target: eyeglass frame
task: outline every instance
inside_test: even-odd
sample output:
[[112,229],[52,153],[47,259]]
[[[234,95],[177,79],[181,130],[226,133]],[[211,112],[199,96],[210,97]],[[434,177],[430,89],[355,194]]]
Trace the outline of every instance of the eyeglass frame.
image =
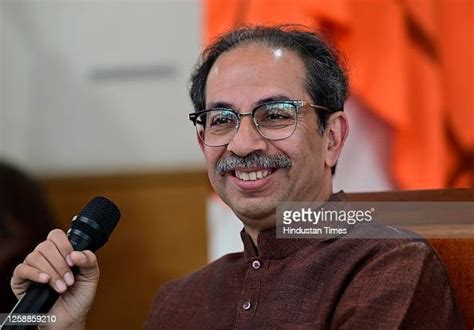
[[[331,113],[331,111],[326,107],[308,102],[303,100],[274,100],[276,101],[265,102],[257,105],[253,108],[251,112],[240,113],[231,108],[217,107],[212,109],[208,109],[202,110],[188,114],[189,119],[197,128],[197,121],[198,117],[204,113],[207,113],[212,111],[221,110],[229,111],[235,114],[237,118],[237,124],[235,128],[235,133],[231,140],[227,143],[220,145],[212,146],[207,144],[202,137],[198,135],[201,140],[206,146],[213,147],[220,147],[228,145],[232,140],[238,131],[240,127],[241,122],[241,118],[247,116],[251,116],[256,129],[261,136],[266,139],[272,141],[284,140],[292,136],[296,130],[298,122],[298,117],[299,113],[303,107],[308,106],[316,110],[319,109]],[[293,130],[290,135],[284,138],[272,139],[267,137],[260,131],[259,126],[260,126],[255,120],[255,113],[260,107],[277,103],[284,103],[293,105],[296,109],[295,125]]]

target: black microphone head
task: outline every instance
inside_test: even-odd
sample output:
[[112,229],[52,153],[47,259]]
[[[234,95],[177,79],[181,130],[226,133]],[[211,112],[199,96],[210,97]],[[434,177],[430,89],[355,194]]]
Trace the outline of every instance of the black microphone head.
[[112,232],[117,224],[119,220],[121,215],[120,211],[116,205],[111,201],[105,197],[97,196],[92,199],[80,212],[77,216],[83,216],[89,219],[93,220],[99,224],[103,231],[108,238]]
[[117,206],[105,197],[95,197],[82,209],[78,215],[73,218],[72,225],[68,232],[69,239],[75,251],[87,249],[95,251],[104,245],[120,219],[120,212]]

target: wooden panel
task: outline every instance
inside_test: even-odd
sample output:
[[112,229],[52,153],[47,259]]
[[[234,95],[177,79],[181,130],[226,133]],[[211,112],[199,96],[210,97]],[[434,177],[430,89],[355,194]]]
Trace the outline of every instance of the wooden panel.
[[474,201],[474,188],[464,188],[462,189],[451,189],[429,190],[417,190],[377,192],[357,193],[352,193],[348,194],[348,198],[352,201],[356,202],[359,201],[376,201],[380,202],[391,201],[444,201],[452,201],[454,202],[459,201]]
[[118,205],[122,214],[121,220],[107,245],[98,252],[101,272],[101,280],[96,298],[87,322],[87,329],[138,329],[143,327],[153,297],[160,285],[167,280],[185,275],[207,263],[206,213],[205,208],[208,191],[207,175],[203,172],[174,172],[169,173],[129,175],[48,178],[42,180],[49,199],[63,229],[68,228],[72,217],[94,196],[101,195],[108,197]]

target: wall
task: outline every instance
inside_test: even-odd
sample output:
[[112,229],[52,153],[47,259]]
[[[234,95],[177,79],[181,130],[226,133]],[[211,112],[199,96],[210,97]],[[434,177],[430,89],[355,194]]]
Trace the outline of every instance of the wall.
[[37,174],[52,175],[150,169],[189,168],[201,167],[203,161],[195,142],[194,130],[186,115],[193,110],[187,95],[187,81],[200,49],[200,6],[198,1],[46,1],[7,0],[0,3],[0,155],[11,158]]

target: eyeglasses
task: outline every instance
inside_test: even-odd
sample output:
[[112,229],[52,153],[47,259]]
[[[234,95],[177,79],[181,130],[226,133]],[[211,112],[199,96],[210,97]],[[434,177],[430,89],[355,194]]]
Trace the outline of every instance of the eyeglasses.
[[205,145],[212,147],[224,146],[230,143],[237,132],[239,128],[242,117],[247,116],[251,116],[258,131],[263,137],[269,140],[282,140],[291,136],[296,129],[299,113],[304,106],[308,106],[317,109],[329,112],[331,111],[325,107],[313,104],[300,100],[285,100],[281,101],[274,101],[261,104],[254,108],[251,112],[245,113],[239,113],[231,109],[223,108],[217,108],[190,113],[189,118],[195,126],[199,137]]

